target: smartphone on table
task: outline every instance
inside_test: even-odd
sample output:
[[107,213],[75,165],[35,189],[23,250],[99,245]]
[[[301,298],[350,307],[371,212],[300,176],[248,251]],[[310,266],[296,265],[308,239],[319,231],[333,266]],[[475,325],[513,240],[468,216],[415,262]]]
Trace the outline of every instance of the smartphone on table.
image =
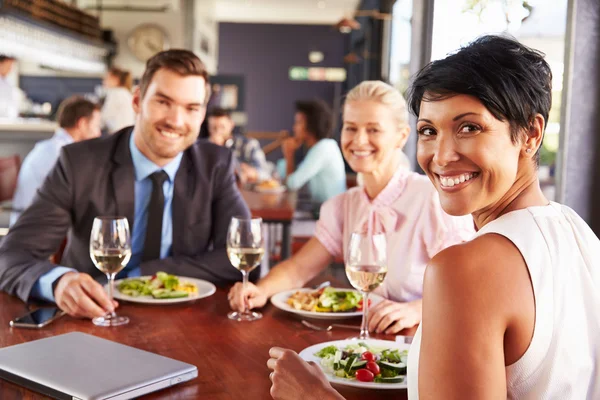
[[58,318],[65,314],[63,311],[56,307],[46,307],[42,308],[39,308],[24,315],[10,321],[10,326],[13,327],[38,329],[46,326]]

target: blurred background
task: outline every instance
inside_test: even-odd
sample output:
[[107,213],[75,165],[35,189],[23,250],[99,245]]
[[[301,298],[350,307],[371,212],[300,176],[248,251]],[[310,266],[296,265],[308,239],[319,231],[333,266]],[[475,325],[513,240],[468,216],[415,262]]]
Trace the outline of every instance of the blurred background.
[[[213,94],[208,107],[219,107],[230,111],[238,132],[259,139],[268,160],[274,162],[282,157],[279,143],[292,129],[296,100],[320,98],[331,106],[336,117],[335,139],[339,139],[340,108],[346,92],[363,80],[380,79],[391,83],[404,93],[412,75],[430,61],[441,58],[483,34],[504,32],[545,53],[553,71],[553,103],[542,151],[539,173],[543,189],[549,198],[571,206],[598,231],[600,226],[595,208],[600,178],[595,166],[598,153],[597,127],[600,92],[598,65],[599,0],[212,0],[0,0],[0,54],[16,59],[0,91],[12,86],[18,106],[16,111],[0,110],[0,158],[24,158],[38,141],[53,136],[55,111],[62,100],[76,93],[100,102],[107,94],[102,80],[111,66],[130,71],[134,85],[144,70],[146,60],[158,51],[170,48],[187,48],[199,55],[210,71]],[[416,135],[412,135],[405,150],[412,167],[417,168],[415,160]],[[3,179],[4,197],[10,190],[10,182]]]

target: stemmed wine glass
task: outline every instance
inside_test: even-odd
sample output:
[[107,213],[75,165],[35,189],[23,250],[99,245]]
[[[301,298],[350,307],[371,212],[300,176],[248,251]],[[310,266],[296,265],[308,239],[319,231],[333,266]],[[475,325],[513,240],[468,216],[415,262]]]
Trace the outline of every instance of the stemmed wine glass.
[[[265,252],[262,218],[254,218],[250,219],[233,217],[230,223],[227,236],[227,255],[232,265],[242,273],[243,281],[243,290],[246,291],[248,279],[248,274],[259,265]],[[252,321],[262,318],[262,314],[258,312],[250,311],[245,303],[245,308],[243,312],[233,311],[228,314],[228,318],[239,321]]]
[[[128,220],[124,217],[101,217],[95,218],[93,223],[90,240],[90,256],[96,267],[106,275],[108,279],[108,293],[111,304],[113,300],[113,293],[114,279],[117,273],[125,267],[131,258],[131,241]],[[114,311],[101,317],[97,317],[92,320],[95,325],[102,326],[117,326],[129,323],[129,318],[124,316],[119,316]]]
[[352,286],[362,293],[363,301],[363,314],[360,333],[358,339],[369,339],[368,324],[368,297],[369,293],[377,288],[385,279],[387,272],[387,260],[386,239],[383,233],[374,234],[352,233],[349,241],[345,267],[346,274]]

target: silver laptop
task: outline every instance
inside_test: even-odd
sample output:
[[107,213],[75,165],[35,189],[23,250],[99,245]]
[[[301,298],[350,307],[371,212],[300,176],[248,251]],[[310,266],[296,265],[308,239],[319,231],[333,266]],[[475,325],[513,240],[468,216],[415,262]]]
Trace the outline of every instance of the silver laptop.
[[56,399],[81,400],[114,400],[129,399],[153,392],[198,377],[197,367],[189,364],[83,333],[73,332],[0,349],[0,378],[7,380]]

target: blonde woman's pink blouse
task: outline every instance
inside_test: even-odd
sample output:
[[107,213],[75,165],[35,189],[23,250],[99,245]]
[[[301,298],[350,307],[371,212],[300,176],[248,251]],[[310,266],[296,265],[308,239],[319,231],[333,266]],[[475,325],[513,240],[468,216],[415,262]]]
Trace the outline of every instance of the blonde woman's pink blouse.
[[475,232],[472,216],[452,217],[442,210],[437,192],[427,177],[404,169],[399,169],[384,189],[375,199],[370,200],[363,187],[355,187],[329,200],[322,205],[316,228],[315,236],[333,257],[345,256],[348,241],[352,232],[365,231],[370,217],[373,230],[386,233],[388,258],[388,271],[386,280],[375,292],[393,301],[403,302],[422,298],[423,281],[425,268],[429,260],[442,249],[472,238]]

